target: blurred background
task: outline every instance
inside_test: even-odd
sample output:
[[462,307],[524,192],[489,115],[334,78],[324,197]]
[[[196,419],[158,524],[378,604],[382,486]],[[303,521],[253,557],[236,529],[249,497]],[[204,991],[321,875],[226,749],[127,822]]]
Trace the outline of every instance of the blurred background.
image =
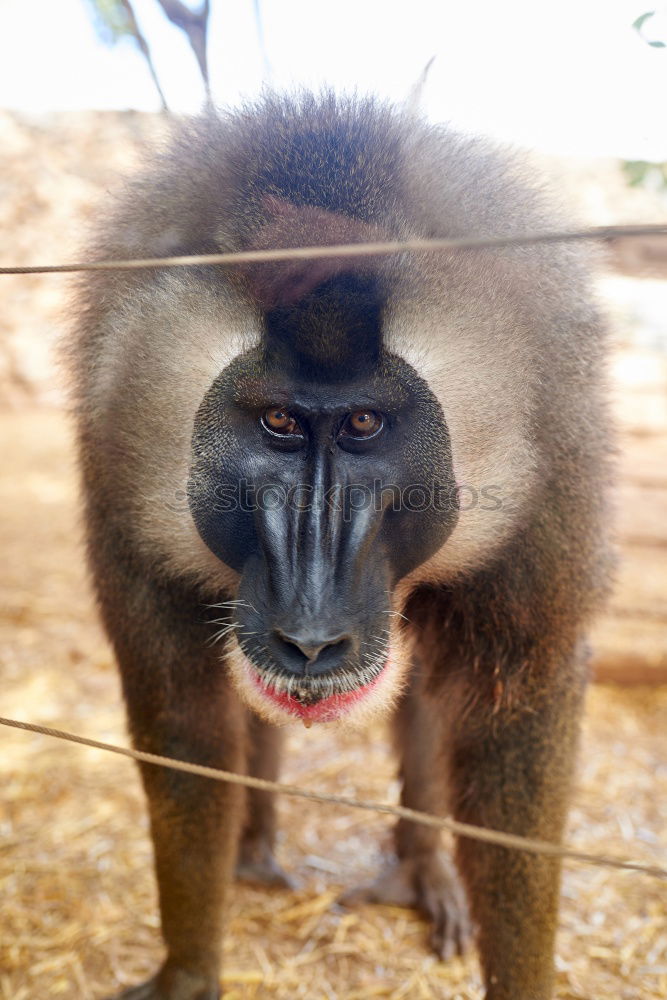
[[[194,113],[207,102],[231,108],[265,88],[332,86],[407,102],[421,85],[420,108],[427,118],[513,146],[562,196],[581,225],[667,222],[667,8],[641,0],[562,0],[558,3],[422,0],[390,5],[384,0],[212,0],[199,4],[162,0],[0,0],[0,265],[54,264],[80,260],[87,224],[108,206],[121,179],[165,131],[169,116]],[[667,241],[656,237],[613,242],[600,264],[595,283],[611,326],[610,384],[620,441],[617,533],[620,557],[616,591],[592,638],[595,684],[590,697],[571,835],[580,848],[667,862]],[[96,619],[84,571],[64,376],[53,349],[66,329],[69,279],[58,275],[0,276],[0,541],[3,573],[0,578],[0,714],[68,728],[114,742],[127,740],[113,660]],[[0,808],[0,997],[15,1000],[52,996],[95,998],[148,972],[156,956],[155,904],[142,799],[128,763],[24,734],[0,732],[5,797]],[[453,997],[478,1000],[481,987],[473,959],[440,964],[427,953],[425,928],[413,913],[383,908],[345,914],[333,905],[340,888],[373,874],[389,841],[387,821],[284,802],[281,859],[302,882],[295,895],[243,888],[233,905],[225,981],[230,997]],[[654,883],[592,869],[569,869],[566,878],[558,967],[558,998],[667,996],[667,912]],[[325,790],[387,801],[398,797],[386,733],[333,735],[321,728],[291,733],[285,778]]]

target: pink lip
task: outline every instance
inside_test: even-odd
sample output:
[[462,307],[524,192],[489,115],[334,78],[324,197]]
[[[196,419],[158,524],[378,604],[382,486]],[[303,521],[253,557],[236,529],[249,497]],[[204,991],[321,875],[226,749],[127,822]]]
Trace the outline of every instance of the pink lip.
[[250,673],[253,684],[264,696],[269,698],[282,709],[306,722],[324,722],[333,721],[341,716],[355,704],[362,700],[373,690],[381,678],[386,665],[384,669],[368,684],[360,687],[354,691],[325,698],[311,705],[305,705],[294,698],[285,693],[278,693],[261,679],[253,669]]

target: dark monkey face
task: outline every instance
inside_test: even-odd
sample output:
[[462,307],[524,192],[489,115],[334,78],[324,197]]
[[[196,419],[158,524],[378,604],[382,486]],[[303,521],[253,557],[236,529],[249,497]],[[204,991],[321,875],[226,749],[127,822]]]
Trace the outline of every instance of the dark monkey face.
[[399,688],[402,672],[392,635],[396,633],[392,595],[397,582],[441,547],[457,521],[458,508],[449,437],[441,408],[426,384],[409,364],[379,347],[380,316],[374,284],[356,276],[339,276],[292,305],[268,311],[263,345],[237,357],[212,384],[196,415],[188,502],[199,534],[215,555],[241,575],[231,622],[233,635],[230,668],[243,698],[272,721],[330,721],[386,704]]

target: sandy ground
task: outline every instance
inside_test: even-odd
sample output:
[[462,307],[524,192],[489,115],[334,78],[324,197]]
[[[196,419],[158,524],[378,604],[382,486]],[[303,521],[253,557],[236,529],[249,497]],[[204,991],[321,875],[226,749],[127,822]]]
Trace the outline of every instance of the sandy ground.
[[[3,801],[0,810],[0,998],[15,1000],[52,997],[98,998],[149,973],[160,954],[147,825],[138,781],[131,762],[41,737],[1,730]],[[481,988],[475,957],[440,964],[428,952],[426,927],[412,911],[379,906],[348,912],[334,904],[339,890],[373,876],[389,843],[389,824],[385,818],[285,799],[281,804],[280,860],[301,882],[297,893],[240,888],[235,891],[226,946],[224,982],[230,998],[326,998],[405,997],[480,1000]],[[64,418],[55,411],[0,414],[0,550],[3,554],[0,606],[1,714],[57,726],[113,742],[126,741],[119,688],[108,646],[96,621],[82,565],[70,442]],[[596,688],[590,692],[577,791],[567,839],[585,851],[613,853],[667,866],[667,687]],[[651,1000],[667,997],[667,910],[664,885],[643,875],[567,865],[557,959],[559,1000],[604,997]],[[380,800],[396,800],[398,788],[384,730],[344,737],[318,727],[291,732],[284,778],[309,787]]]

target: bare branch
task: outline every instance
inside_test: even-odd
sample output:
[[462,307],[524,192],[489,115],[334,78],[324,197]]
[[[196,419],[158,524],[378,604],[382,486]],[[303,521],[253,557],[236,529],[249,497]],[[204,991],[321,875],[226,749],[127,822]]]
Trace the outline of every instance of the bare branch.
[[122,6],[126,12],[130,27],[132,33],[146,61],[154,83],[159,95],[163,111],[169,110],[164,94],[160,85],[159,81],[148,44],[138,25],[130,0],[119,0]]
[[208,67],[207,48],[208,23],[210,12],[210,0],[204,0],[197,10],[192,10],[179,0],[157,0],[167,18],[185,33],[196,58],[204,84],[207,104],[211,104],[211,97]]

